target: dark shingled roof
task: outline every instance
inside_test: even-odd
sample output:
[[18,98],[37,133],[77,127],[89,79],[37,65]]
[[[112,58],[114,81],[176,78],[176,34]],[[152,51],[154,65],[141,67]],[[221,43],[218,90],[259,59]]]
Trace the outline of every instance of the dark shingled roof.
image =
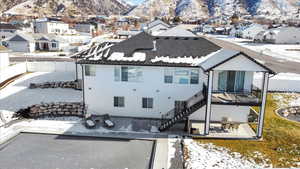
[[11,24],[0,24],[0,29],[17,29],[17,27]]
[[[199,37],[158,37],[152,36],[144,32],[139,34],[121,42],[111,47],[108,52],[108,57],[98,56],[99,59],[82,59],[77,63],[84,64],[98,64],[121,65],[128,65],[161,66],[172,66],[187,67],[191,67],[192,65],[188,63],[179,63],[155,62],[150,62],[157,57],[167,57],[171,58],[186,57],[200,58],[208,55],[222,48],[209,41],[203,38]],[[124,57],[131,57],[136,52],[146,53],[146,57],[144,61],[119,61],[109,60],[107,59],[113,52],[124,53]],[[156,50],[154,50],[154,41],[156,41]]]

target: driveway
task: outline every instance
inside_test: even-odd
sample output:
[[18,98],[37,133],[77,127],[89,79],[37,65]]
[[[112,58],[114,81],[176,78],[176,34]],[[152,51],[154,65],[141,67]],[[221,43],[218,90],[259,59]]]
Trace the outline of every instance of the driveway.
[[4,145],[0,145],[0,160],[1,168],[10,169],[127,169],[148,169],[152,150],[153,142],[144,140],[118,140],[83,137],[50,135],[32,134],[20,134],[12,140]]

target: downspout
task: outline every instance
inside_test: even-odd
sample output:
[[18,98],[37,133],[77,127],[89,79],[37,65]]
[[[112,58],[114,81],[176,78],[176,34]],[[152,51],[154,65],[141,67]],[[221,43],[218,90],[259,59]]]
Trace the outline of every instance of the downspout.
[[75,59],[75,70],[76,72],[75,81],[79,82],[78,81],[78,72],[77,63],[77,59]]
[[83,66],[81,63],[82,72],[81,70],[82,74],[82,87],[83,99],[84,113],[85,114],[86,114],[86,110],[85,97],[85,89],[84,84],[85,86],[84,79],[84,72],[85,74]]

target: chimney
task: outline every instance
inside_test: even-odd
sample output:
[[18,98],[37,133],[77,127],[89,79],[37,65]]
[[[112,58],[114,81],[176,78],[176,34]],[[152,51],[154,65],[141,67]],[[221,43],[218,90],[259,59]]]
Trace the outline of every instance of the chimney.
[[154,39],[153,44],[153,49],[151,50],[156,51],[157,51],[156,45],[156,41]]

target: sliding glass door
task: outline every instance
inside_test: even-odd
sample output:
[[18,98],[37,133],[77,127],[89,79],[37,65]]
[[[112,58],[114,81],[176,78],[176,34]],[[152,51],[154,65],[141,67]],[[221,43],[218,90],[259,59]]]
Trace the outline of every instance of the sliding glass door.
[[218,80],[218,89],[219,91],[230,92],[243,92],[244,90],[245,72],[246,71],[223,71],[219,73]]

